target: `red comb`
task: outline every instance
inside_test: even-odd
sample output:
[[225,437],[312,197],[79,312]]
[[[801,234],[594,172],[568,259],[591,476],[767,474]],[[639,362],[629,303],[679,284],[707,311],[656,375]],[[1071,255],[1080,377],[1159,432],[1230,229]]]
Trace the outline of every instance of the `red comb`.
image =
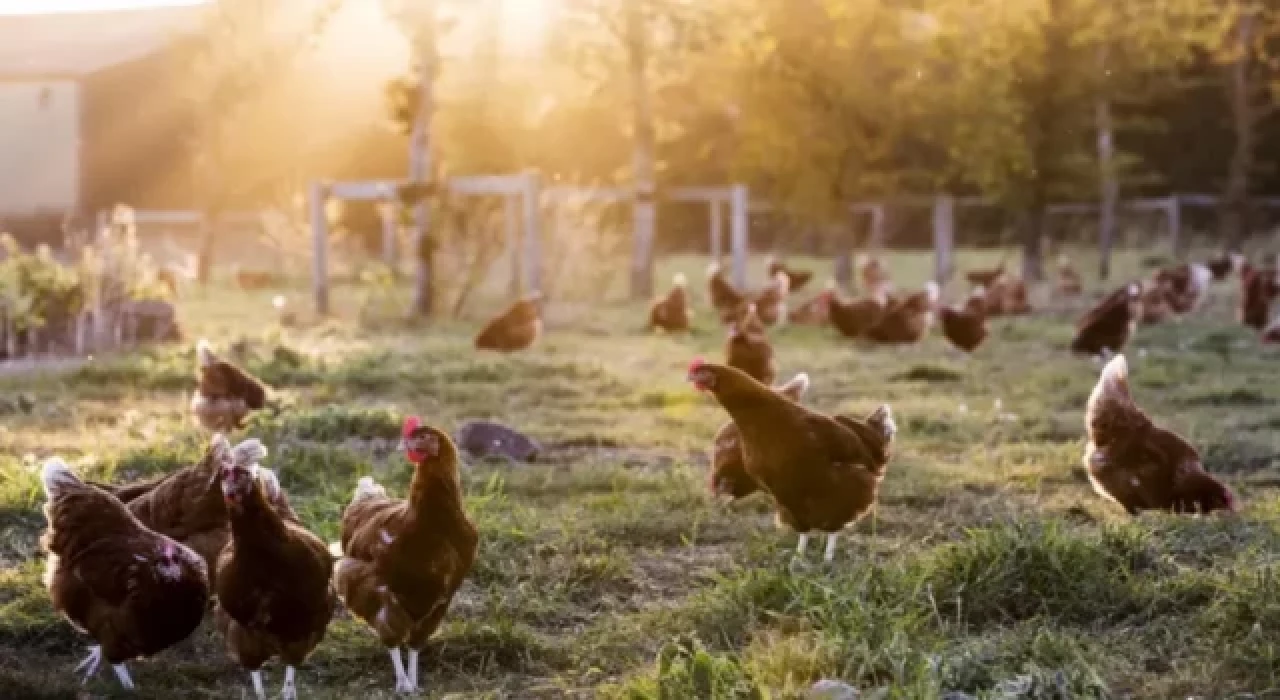
[[695,357],[691,362],[688,369],[691,372],[698,369],[702,367],[705,363],[704,359],[700,357]]
[[402,430],[402,434],[404,437],[408,437],[421,426],[421,421],[420,417],[411,415],[406,417],[403,423]]

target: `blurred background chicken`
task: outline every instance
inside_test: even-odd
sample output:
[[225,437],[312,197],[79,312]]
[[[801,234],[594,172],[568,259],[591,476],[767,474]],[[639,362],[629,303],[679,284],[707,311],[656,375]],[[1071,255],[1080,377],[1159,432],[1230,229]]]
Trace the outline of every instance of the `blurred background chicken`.
[[54,609],[95,642],[85,660],[75,669],[87,680],[96,674],[103,660],[111,665],[121,686],[132,691],[134,684],[125,664],[132,659],[154,655],[187,638],[200,625],[209,599],[209,581],[204,561],[190,548],[144,527],[117,498],[96,487],[83,483],[60,458],[51,458],[43,464],[42,481],[47,500],[44,510],[48,525],[41,542],[48,555],[44,580]]
[[1241,270],[1239,320],[1249,327],[1259,331],[1266,327],[1271,317],[1271,307],[1280,295],[1280,267],[1255,267],[1246,263]]
[[772,326],[785,324],[788,317],[788,299],[790,291],[790,279],[785,272],[779,271],[773,275],[771,282],[762,289],[755,297],[754,304],[757,315],[765,325]]
[[874,297],[886,295],[891,289],[891,278],[887,267],[876,257],[866,254],[859,254],[855,262],[862,293]]
[[865,337],[869,331],[877,325],[883,317],[888,307],[889,302],[884,293],[863,297],[849,301],[842,300],[837,292],[833,291],[828,303],[828,314],[831,325],[844,337],[854,339]]
[[[465,511],[459,474],[457,449],[446,433],[410,415],[402,424],[403,449],[414,470],[407,499],[389,498],[384,488],[369,477],[360,478],[353,498],[342,517],[341,558],[336,567],[334,586],[348,610],[372,629],[389,652],[396,678],[396,692],[414,693],[419,690],[419,654],[442,621],[450,603],[471,568],[475,558],[479,534]],[[407,652],[407,668],[401,651]]]
[[1019,277],[1002,274],[995,278],[989,286],[984,287],[986,303],[986,309],[988,316],[1024,315],[1032,311],[1027,286],[1024,280]]
[[918,342],[922,339],[932,323],[940,292],[938,284],[930,280],[923,291],[914,293],[890,305],[884,312],[878,322],[867,331],[866,335],[872,341],[883,344],[910,344]]
[[755,313],[754,305],[748,305],[747,312],[739,319],[729,325],[725,347],[726,364],[742,371],[758,381],[770,385],[776,379],[777,367],[773,349],[768,339],[763,325]]
[[717,261],[712,261],[707,269],[708,298],[712,307],[718,314],[723,322],[728,323],[738,316],[747,300],[745,295],[733,286],[726,276],[722,265]]
[[1165,291],[1170,308],[1175,314],[1182,315],[1192,312],[1206,299],[1213,277],[1208,267],[1197,263],[1189,263],[1161,269],[1155,274],[1154,278],[1160,288]]
[[250,411],[259,410],[265,406],[267,394],[266,388],[260,381],[233,363],[220,359],[213,351],[208,341],[201,339],[197,345],[197,376],[198,384],[191,401],[191,410],[198,423],[207,430],[218,432],[229,432],[243,427],[244,420]]
[[829,320],[830,303],[836,292],[836,283],[834,279],[829,279],[824,289],[807,302],[789,309],[788,316],[788,321],[802,325],[825,325]]
[[1143,510],[1162,510],[1183,513],[1207,513],[1217,510],[1235,511],[1236,503],[1231,490],[1205,471],[1198,451],[1180,436],[1155,425],[1135,403],[1130,392],[1127,363],[1124,355],[1116,355],[1104,368],[1087,404],[1085,422],[1088,435],[1084,464],[1094,489],[1105,498],[1121,505],[1132,516]]
[[650,306],[648,324],[649,330],[659,329],[669,332],[685,332],[689,330],[692,313],[689,303],[686,285],[686,276],[678,272],[673,278],[672,287],[666,296],[655,300]]
[[288,503],[273,472],[256,465],[224,465],[219,478],[230,521],[231,539],[219,556],[213,586],[217,601],[215,621],[233,659],[250,673],[256,698],[266,700],[261,668],[268,660],[279,657],[286,667],[281,699],[296,700],[296,667],[305,661],[324,636],[337,602],[331,587],[332,561],[325,543],[302,527],[290,509],[285,516],[272,503]]
[[945,307],[938,311],[940,328],[944,336],[958,349],[966,353],[972,353],[985,339],[988,333],[986,317],[985,290],[981,287],[975,287],[963,305],[956,307]]
[[863,420],[817,413],[779,394],[735,368],[695,360],[690,366],[687,379],[698,389],[712,394],[739,428],[746,473],[774,498],[779,521],[800,534],[796,554],[803,557],[810,532],[828,533],[824,561],[831,562],[834,557],[839,532],[866,514],[875,503],[890,455],[890,448],[896,429],[888,405],[882,405]]
[[1227,252],[1212,258],[1204,264],[1210,271],[1215,282],[1222,282],[1227,280],[1231,275],[1240,273],[1246,260],[1243,255],[1237,252]]
[[[735,423],[731,419],[719,429],[713,439],[710,467],[709,485],[712,495],[718,499],[738,500],[749,496],[759,491],[760,487],[746,471],[744,466],[740,433]],[[801,372],[783,385],[774,388],[775,392],[790,400],[799,402],[810,385],[809,375]]]
[[787,277],[788,287],[792,293],[805,287],[813,278],[813,271],[789,267],[783,262],[771,255],[768,259],[766,267],[767,274],[770,279],[775,279],[780,272]]
[[1054,291],[1060,296],[1066,298],[1079,296],[1083,291],[1083,286],[1081,276],[1070,259],[1064,254],[1059,254],[1057,261],[1057,279]]
[[1005,275],[1005,261],[1002,259],[994,268],[978,269],[971,270],[966,272],[966,278],[972,287],[982,287],[989,290],[994,286],[995,282]]
[[1107,356],[1120,352],[1129,341],[1139,321],[1142,304],[1142,284],[1133,282],[1108,295],[1084,315],[1077,323],[1077,330],[1070,347],[1073,353],[1097,356]]
[[541,293],[534,293],[515,302],[501,314],[489,321],[475,337],[474,344],[477,349],[501,352],[513,352],[529,349],[542,333]]

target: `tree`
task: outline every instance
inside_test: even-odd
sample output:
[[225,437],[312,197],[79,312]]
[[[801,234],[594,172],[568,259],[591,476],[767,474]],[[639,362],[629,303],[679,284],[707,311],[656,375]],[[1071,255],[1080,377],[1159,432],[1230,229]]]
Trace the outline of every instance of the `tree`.
[[634,233],[630,292],[634,299],[645,299],[653,294],[653,262],[659,175],[657,118],[653,109],[654,93],[677,73],[680,61],[688,55],[692,47],[704,45],[699,40],[706,30],[706,8],[695,0],[568,0],[565,37],[572,42],[562,53],[582,69],[584,78],[593,79],[599,84],[620,82],[627,86],[632,157],[630,178],[634,193],[633,212]]
[[[260,180],[286,179],[288,165],[265,172],[262,166],[291,160],[272,152],[273,159],[254,159],[265,143],[253,129],[269,121],[271,115],[288,119],[288,82],[283,79],[340,6],[342,0],[311,0],[306,3],[274,3],[267,0],[220,0],[211,7],[204,25],[186,47],[189,81],[184,88],[193,119],[189,140],[193,154],[193,180],[204,216],[197,259],[197,281],[206,285],[210,276],[219,217],[233,201],[266,184]],[[251,171],[259,175],[258,182],[236,177]],[[256,163],[254,168],[236,167],[247,160]]]

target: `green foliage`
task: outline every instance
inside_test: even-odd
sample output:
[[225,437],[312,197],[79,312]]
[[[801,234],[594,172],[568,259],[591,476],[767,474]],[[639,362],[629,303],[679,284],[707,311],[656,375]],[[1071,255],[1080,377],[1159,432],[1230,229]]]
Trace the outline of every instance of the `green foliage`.
[[0,234],[0,318],[11,323],[16,331],[42,328],[51,323],[66,323],[75,317],[83,307],[85,300],[84,288],[74,270],[64,266],[54,259],[49,247],[42,245],[33,253],[24,252],[12,237],[6,234]]

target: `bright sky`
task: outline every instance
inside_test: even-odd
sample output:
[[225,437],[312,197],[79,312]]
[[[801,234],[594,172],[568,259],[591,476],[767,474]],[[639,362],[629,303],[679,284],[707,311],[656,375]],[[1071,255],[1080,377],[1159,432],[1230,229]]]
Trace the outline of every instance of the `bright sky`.
[[68,12],[78,12],[125,9],[131,8],[204,4],[205,0],[0,0],[0,15],[38,14]]

